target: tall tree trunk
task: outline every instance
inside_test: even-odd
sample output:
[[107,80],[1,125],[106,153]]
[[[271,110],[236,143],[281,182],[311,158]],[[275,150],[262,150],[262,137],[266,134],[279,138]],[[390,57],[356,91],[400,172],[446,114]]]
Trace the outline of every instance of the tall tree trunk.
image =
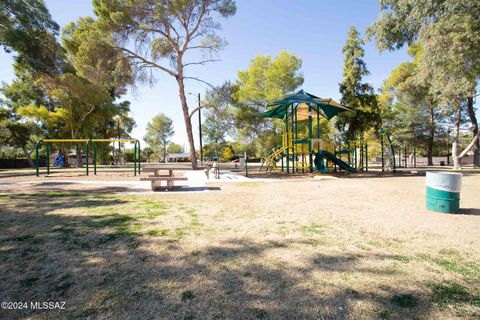
[[460,128],[461,112],[461,107],[460,102],[456,102],[455,105],[455,120],[453,140],[452,145],[452,150],[453,168],[456,169],[461,169],[461,158],[459,158],[458,154],[459,132]]
[[192,129],[191,120],[189,114],[189,112],[185,94],[185,91],[183,75],[183,71],[180,66],[176,78],[179,88],[179,94],[182,106],[183,113],[184,117],[185,125],[187,132],[188,140],[190,148],[190,152],[192,167],[195,171],[198,167],[197,164],[197,160]]
[[434,122],[434,113],[433,100],[432,102],[430,99],[428,109],[429,107],[429,134],[428,139],[427,150],[428,166],[433,166],[433,153],[434,135],[435,131]]
[[31,168],[35,169],[36,167],[36,166],[33,161],[31,157],[31,152],[28,152],[26,148],[24,147],[22,147],[22,149],[26,158],[27,158],[28,162],[31,167]]
[[[473,138],[478,135],[479,131],[479,129],[478,124],[473,105],[473,97],[469,97],[467,101],[467,109],[472,125],[472,130]],[[473,147],[473,164],[474,168],[480,167],[480,140],[477,138],[476,142]]]
[[79,168],[83,167],[83,161],[82,157],[81,148],[79,143],[77,143],[76,146],[76,161],[77,159],[76,167]]
[[166,151],[166,142],[164,139],[163,144],[163,155],[164,163],[166,163],[167,152]]

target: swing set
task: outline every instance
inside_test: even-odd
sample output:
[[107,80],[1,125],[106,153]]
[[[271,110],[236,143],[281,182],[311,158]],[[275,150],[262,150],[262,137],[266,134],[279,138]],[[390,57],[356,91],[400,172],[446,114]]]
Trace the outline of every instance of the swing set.
[[50,174],[50,147],[51,143],[86,143],[86,175],[89,176],[89,151],[92,145],[93,149],[93,167],[94,175],[98,174],[97,173],[97,143],[116,143],[114,142],[122,143],[127,142],[134,143],[134,175],[140,174],[140,144],[139,140],[135,139],[43,139],[36,142],[36,152],[35,156],[36,162],[36,176],[38,177],[40,173],[39,170],[39,152],[41,144],[45,144],[46,150],[46,163],[47,175]]

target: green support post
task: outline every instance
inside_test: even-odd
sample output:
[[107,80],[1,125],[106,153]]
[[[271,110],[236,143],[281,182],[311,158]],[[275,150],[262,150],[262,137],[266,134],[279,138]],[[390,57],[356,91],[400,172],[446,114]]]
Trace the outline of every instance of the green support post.
[[291,136],[292,142],[291,140],[292,150],[292,173],[295,173],[295,158],[296,154],[295,153],[296,149],[296,145],[294,139],[294,133],[295,127],[294,129],[295,122],[294,111],[294,107],[292,103],[291,112]]
[[[305,156],[304,152],[302,152],[302,173],[306,172],[305,171],[305,165],[304,167],[305,160]],[[302,151],[303,151],[303,147],[302,146]]]
[[351,145],[349,140],[347,147],[348,153],[347,152],[348,163],[351,167],[352,166],[351,155]]
[[[334,165],[334,172],[337,172],[337,166],[335,162]],[[336,148],[334,145],[333,152],[335,153],[333,153],[336,157]],[[339,159],[341,159],[341,154],[339,154]]]
[[[295,114],[294,118],[295,122],[295,142],[298,142],[298,103],[297,106],[295,109]],[[296,166],[293,166],[295,172],[298,172],[298,160]],[[297,145],[295,145],[295,149],[297,149]],[[297,154],[296,156],[298,156],[298,151]],[[296,158],[295,159],[296,161]]]
[[[284,154],[282,151],[281,156],[281,169],[283,173],[284,170]],[[277,159],[273,159],[274,161]]]
[[135,140],[134,147],[134,176],[136,176],[137,172],[137,165],[136,167],[137,159],[137,143]]
[[407,162],[408,158],[407,153],[407,149],[405,145],[404,147],[404,167],[407,168]]
[[313,173],[313,164],[312,145],[312,138],[313,134],[312,121],[312,107],[309,103],[308,108],[308,130],[309,138],[308,136],[309,148],[309,172],[312,173]]
[[285,118],[286,123],[285,127],[286,131],[285,135],[286,135],[285,139],[287,147],[286,150],[286,173],[289,174],[289,136],[288,132],[289,128],[288,115],[288,107],[287,110]]
[[135,141],[138,143],[137,151],[138,155],[138,164],[137,166],[138,174],[140,174],[141,164],[140,165],[141,161],[141,149],[140,142],[139,140]]
[[47,175],[51,174],[50,173],[50,166],[49,162],[50,158],[50,145],[47,141],[46,146],[46,150],[47,156],[46,161],[47,171]]
[[42,141],[43,140],[38,140],[40,141],[37,141],[35,149],[36,151],[36,156],[35,154],[36,162],[36,175],[38,178],[39,174],[39,147]]

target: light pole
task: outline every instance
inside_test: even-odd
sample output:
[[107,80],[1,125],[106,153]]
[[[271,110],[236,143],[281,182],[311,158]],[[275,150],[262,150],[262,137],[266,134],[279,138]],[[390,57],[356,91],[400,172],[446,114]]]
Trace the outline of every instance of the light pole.
[[[199,92],[197,96],[198,102],[198,107],[191,112],[190,117],[191,119],[193,115],[197,110],[198,112],[199,131],[199,135],[200,155],[200,161],[203,165],[203,152],[202,133],[202,128],[201,123],[202,125],[201,116],[201,99],[200,94]],[[194,94],[190,93],[187,94],[195,96]]]

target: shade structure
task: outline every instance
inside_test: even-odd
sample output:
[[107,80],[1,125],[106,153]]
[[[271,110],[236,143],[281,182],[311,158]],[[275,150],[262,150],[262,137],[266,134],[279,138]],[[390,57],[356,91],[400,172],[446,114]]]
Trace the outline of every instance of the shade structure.
[[297,113],[297,120],[299,121],[308,119],[309,113],[309,106],[311,106],[311,115],[315,118],[317,113],[329,120],[341,112],[350,111],[352,110],[348,107],[344,106],[330,98],[321,98],[301,90],[296,93],[288,95],[283,99],[273,102],[268,105],[271,109],[263,113],[262,117],[269,118],[277,118],[284,119],[288,112],[292,112],[292,108],[289,107],[293,105],[293,108]]

